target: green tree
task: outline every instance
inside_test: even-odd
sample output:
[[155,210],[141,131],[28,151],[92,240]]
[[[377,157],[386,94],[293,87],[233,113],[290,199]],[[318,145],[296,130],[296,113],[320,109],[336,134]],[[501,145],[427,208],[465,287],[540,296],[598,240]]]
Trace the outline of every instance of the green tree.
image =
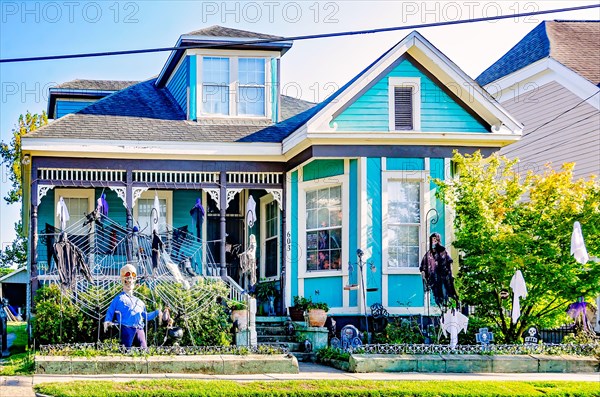
[[[21,203],[22,199],[22,161],[21,138],[28,133],[34,131],[48,123],[48,118],[44,111],[41,115],[28,113],[19,117],[17,126],[13,129],[10,143],[0,142],[0,154],[2,158],[2,164],[6,165],[10,182],[11,182],[11,188],[4,200],[9,204]],[[9,266],[15,263],[20,266],[25,264],[27,255],[27,240],[23,228],[22,221],[15,223],[16,238],[9,247],[0,253],[0,266]]]
[[[457,282],[462,301],[467,304],[476,306],[476,314],[482,320],[495,324],[501,332],[498,339],[508,342],[516,342],[528,326],[537,325],[542,327],[555,326],[567,320],[565,313],[566,306],[582,296],[591,301],[600,291],[600,263],[589,261],[584,265],[578,264],[570,254],[570,243],[574,221],[580,221],[589,255],[600,256],[600,184],[594,179],[573,181],[573,163],[565,164],[558,173],[547,166],[543,175],[526,174],[521,176],[516,169],[516,162],[497,155],[485,159],[478,153],[464,156],[455,153],[453,160],[457,166],[459,176],[446,181],[433,179],[438,188],[437,195],[455,210],[455,240],[453,245],[462,254]],[[502,299],[501,290],[508,290],[511,279],[516,270],[522,270],[528,289],[528,296],[521,300],[521,316],[514,325],[511,320],[512,299]]]

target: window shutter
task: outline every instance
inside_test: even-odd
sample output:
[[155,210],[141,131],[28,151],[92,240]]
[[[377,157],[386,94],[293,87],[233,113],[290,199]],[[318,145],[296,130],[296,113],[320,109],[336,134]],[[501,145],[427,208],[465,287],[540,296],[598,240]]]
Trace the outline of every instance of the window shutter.
[[394,102],[395,110],[394,108],[395,122],[395,130],[413,130],[413,87],[394,87]]

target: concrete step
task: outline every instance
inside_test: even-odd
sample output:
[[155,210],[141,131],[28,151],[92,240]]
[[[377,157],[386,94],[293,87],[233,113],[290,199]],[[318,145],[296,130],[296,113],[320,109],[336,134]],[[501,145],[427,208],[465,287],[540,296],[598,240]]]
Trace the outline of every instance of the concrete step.
[[290,321],[289,317],[281,316],[270,316],[272,317],[264,316],[256,316],[256,323],[285,323],[289,321]]
[[257,335],[257,339],[259,343],[264,342],[294,342],[296,341],[294,336],[272,335]]
[[316,353],[312,352],[310,353],[293,351],[292,354],[296,357],[299,362],[316,362]]
[[257,324],[256,329],[258,335],[278,335],[287,336],[287,328],[283,327],[258,326]]
[[281,346],[285,346],[290,352],[294,353],[304,349],[301,343],[295,342],[264,342],[258,341],[259,346],[260,345],[264,345]]

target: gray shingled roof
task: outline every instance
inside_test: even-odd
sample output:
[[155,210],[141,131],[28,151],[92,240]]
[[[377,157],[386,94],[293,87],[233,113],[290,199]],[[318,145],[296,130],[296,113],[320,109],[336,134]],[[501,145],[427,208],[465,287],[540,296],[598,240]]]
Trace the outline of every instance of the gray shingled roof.
[[225,27],[216,25],[206,28],[202,29],[191,32],[185,35],[202,36],[222,37],[241,38],[271,39],[280,39],[283,37],[272,35],[259,33]]
[[525,67],[541,59],[550,57],[571,69],[596,85],[600,85],[600,21],[556,21],[543,21],[497,61],[478,76],[476,80],[479,84],[484,85],[488,84]]
[[80,79],[76,79],[71,81],[60,84],[51,88],[63,89],[86,90],[113,91],[119,91],[123,89],[133,85],[139,83],[139,81],[129,81],[107,80],[96,80]]
[[238,141],[265,142],[279,142],[301,124],[304,120],[303,114],[308,116],[316,104],[287,96],[281,96],[281,115],[288,120],[275,124],[266,119],[203,119],[198,122],[187,121],[185,114],[179,107],[168,90],[157,88],[154,83],[155,78],[129,87],[99,100],[76,113],[67,115],[33,132],[27,134],[26,138],[55,138],[153,141],[234,142]]

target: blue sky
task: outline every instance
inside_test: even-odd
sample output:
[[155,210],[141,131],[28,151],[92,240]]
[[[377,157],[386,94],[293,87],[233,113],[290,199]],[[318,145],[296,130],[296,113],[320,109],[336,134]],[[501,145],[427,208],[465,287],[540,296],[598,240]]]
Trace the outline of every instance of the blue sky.
[[[286,36],[368,29],[536,11],[597,3],[588,1],[290,1],[202,1],[11,1],[1,0],[0,5],[0,58],[6,58],[148,48],[174,45],[179,35],[208,26],[217,25]],[[141,80],[158,75],[169,53],[153,54],[6,64],[0,64],[0,131],[2,140],[7,142],[19,115],[27,111],[38,112],[47,108],[48,87],[77,78],[93,79]],[[286,94],[313,101],[320,101],[410,32],[399,31],[387,33],[296,42],[292,48],[282,59],[282,82]],[[420,29],[421,33],[472,77],[476,76],[543,20],[558,19],[600,19],[600,9],[455,26]],[[0,208],[0,242],[3,247],[14,238],[13,225],[20,215],[18,205],[6,206],[3,199]],[[0,191],[3,198],[9,189],[4,169]]]

